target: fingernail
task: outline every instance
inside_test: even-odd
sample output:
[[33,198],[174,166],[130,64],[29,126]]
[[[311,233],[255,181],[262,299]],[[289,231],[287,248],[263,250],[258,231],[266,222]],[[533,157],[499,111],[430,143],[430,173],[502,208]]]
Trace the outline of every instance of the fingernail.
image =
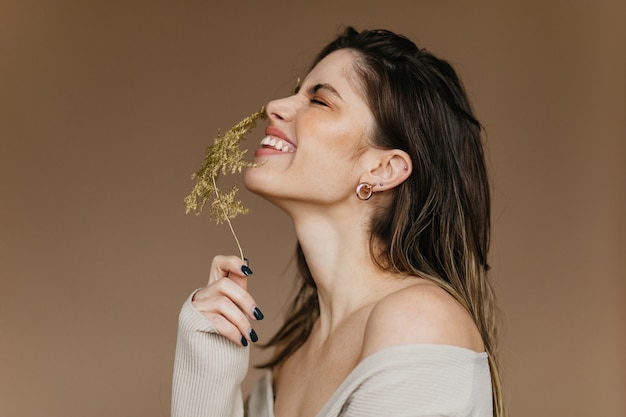
[[256,343],[258,341],[258,337],[254,329],[251,329],[249,333],[251,341],[254,343]]
[[244,347],[248,346],[248,342],[246,338],[242,335],[241,338],[241,343]]
[[252,275],[253,273],[252,271],[248,266],[244,265],[241,268],[242,273],[246,276]]
[[262,320],[264,317],[263,313],[262,313],[258,307],[255,307],[253,311],[253,314],[256,320]]
[[249,259],[246,257],[243,258],[243,259],[247,267],[248,265],[249,267]]

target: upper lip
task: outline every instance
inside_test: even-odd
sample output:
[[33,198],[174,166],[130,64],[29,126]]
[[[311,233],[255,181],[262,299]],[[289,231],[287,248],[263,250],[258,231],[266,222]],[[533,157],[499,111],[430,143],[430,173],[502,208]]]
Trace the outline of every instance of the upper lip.
[[291,144],[291,145],[295,147],[296,146],[293,142],[293,141],[288,138],[287,135],[277,128],[272,126],[268,126],[265,131],[266,136],[271,136],[282,139],[282,140],[287,142]]

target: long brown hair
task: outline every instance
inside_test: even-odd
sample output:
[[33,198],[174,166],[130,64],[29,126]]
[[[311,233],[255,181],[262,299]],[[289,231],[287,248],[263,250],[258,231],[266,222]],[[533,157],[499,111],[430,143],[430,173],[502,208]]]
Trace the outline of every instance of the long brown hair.
[[[490,193],[482,145],[481,125],[475,117],[462,85],[451,65],[417,46],[405,37],[383,30],[367,30],[359,32],[349,27],[317,55],[314,65],[335,50],[348,49],[355,52],[357,72],[362,90],[376,121],[375,131],[370,139],[371,145],[383,149],[401,149],[410,155],[414,169],[408,179],[394,189],[391,204],[381,208],[372,216],[370,246],[371,259],[383,270],[430,279],[450,293],[472,316],[481,334],[490,363],[495,417],[505,416],[497,352],[497,332],[495,297],[487,276],[490,227]],[[274,357],[263,367],[272,367],[281,363],[306,341],[319,314],[319,306],[315,284],[299,244],[296,255],[301,284],[298,292],[291,304],[284,324],[266,346],[276,346]]]

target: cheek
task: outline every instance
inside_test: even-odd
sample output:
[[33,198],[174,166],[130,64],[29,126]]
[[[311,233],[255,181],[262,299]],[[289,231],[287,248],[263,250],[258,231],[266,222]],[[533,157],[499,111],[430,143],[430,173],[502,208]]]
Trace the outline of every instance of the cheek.
[[302,146],[308,149],[315,148],[319,150],[320,154],[330,158],[336,159],[338,157],[349,160],[355,158],[367,145],[367,141],[362,124],[342,120],[341,121],[327,122],[311,121],[311,123],[303,123],[301,131],[308,132],[305,138],[302,139]]

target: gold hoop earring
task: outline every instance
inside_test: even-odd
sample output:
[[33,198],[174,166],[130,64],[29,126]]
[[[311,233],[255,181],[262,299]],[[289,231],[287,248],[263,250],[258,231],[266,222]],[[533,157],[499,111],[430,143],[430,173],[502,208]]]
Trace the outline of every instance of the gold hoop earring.
[[356,194],[359,199],[365,201],[365,200],[369,200],[373,194],[373,185],[364,182],[359,184],[356,188]]

